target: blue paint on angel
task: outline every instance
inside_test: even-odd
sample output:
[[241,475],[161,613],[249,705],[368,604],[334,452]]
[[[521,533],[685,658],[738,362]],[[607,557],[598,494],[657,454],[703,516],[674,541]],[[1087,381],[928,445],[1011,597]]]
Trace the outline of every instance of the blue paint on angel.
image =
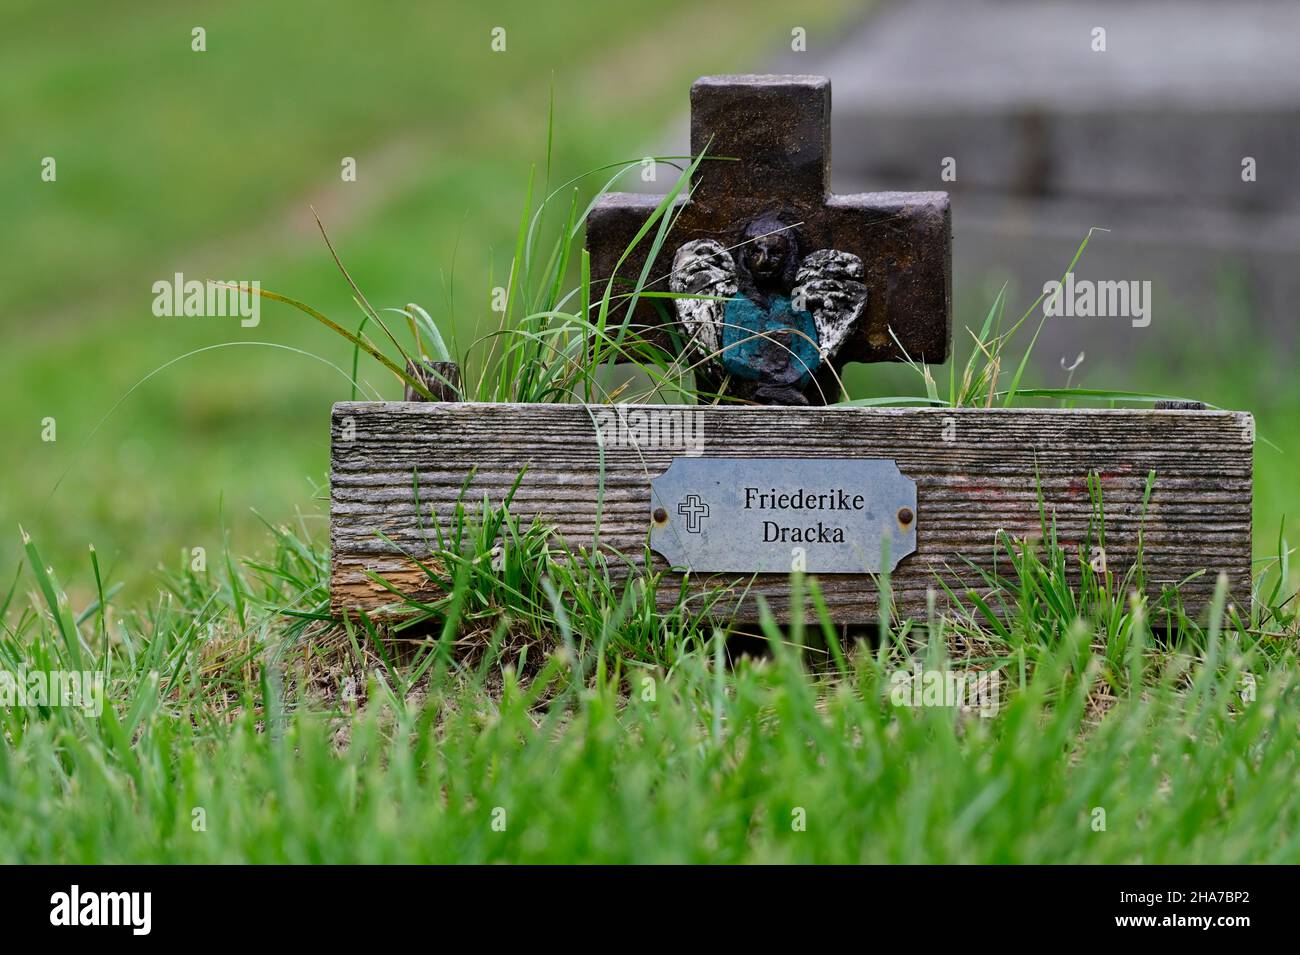
[[[755,381],[760,375],[771,376],[775,373],[786,383],[805,386],[821,362],[818,331],[814,317],[807,311],[793,309],[790,297],[770,294],[765,305],[737,294],[726,303],[725,322],[722,331],[722,365],[731,375]],[[780,375],[777,369],[787,369],[786,374]]]
[[703,394],[726,394],[730,398],[762,404],[800,405],[833,401],[837,390],[818,380],[821,365],[841,366],[840,348],[853,330],[861,325],[867,297],[864,267],[858,256],[840,250],[819,248],[803,256],[797,232],[772,215],[764,215],[745,225],[740,241],[730,248],[715,238],[694,239],[683,244],[675,254],[670,282],[678,315],[690,338],[690,346],[701,359],[694,369],[696,386]]

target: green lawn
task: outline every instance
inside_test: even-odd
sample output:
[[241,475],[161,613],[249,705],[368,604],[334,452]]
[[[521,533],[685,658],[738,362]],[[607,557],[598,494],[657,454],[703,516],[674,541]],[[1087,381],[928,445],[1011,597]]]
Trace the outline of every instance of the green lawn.
[[[1078,555],[1016,553],[996,594],[1012,608],[1005,625],[981,616],[972,602],[923,626],[896,624],[849,645],[826,623],[784,632],[766,626],[771,656],[739,658],[690,608],[654,613],[654,585],[626,590],[611,584],[600,562],[548,556],[543,532],[505,525],[511,544],[498,571],[488,558],[501,514],[490,514],[430,563],[445,591],[415,626],[387,633],[281,616],[285,608],[312,614],[325,600],[326,555],[287,531],[277,533],[273,558],[232,571],[227,565],[168,577],[164,597],[135,611],[105,613],[60,601],[58,582],[36,570],[45,606],[0,608],[11,624],[0,642],[0,672],[97,671],[105,674],[99,715],[93,691],[69,706],[0,706],[0,861],[157,862],[1279,862],[1300,862],[1300,803],[1294,614],[1232,619],[1228,629],[1187,621],[1174,644],[1150,632],[1145,602],[1131,603],[1123,581],[1088,576],[1071,588],[1064,570]],[[949,674],[986,681],[972,705],[929,692]]]

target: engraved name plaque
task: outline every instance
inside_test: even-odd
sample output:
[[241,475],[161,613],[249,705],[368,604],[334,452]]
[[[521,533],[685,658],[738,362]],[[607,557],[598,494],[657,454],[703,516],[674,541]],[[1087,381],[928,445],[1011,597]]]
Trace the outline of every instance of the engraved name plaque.
[[651,482],[650,547],[677,569],[699,572],[770,573],[859,574],[891,569],[916,549],[917,486],[889,459],[680,457]]

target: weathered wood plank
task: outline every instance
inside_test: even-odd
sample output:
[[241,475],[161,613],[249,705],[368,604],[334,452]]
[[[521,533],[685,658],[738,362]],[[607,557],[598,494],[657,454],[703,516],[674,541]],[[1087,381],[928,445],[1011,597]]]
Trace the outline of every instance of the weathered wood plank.
[[[957,585],[980,585],[962,558],[994,571],[996,535],[1039,536],[1038,488],[1065,547],[1083,546],[1094,523],[1088,474],[1097,473],[1104,498],[1107,567],[1121,574],[1132,564],[1141,530],[1150,595],[1204,571],[1182,589],[1184,604],[1196,611],[1208,603],[1218,572],[1227,573],[1233,600],[1246,601],[1250,590],[1254,421],[1246,412],[1172,410],[914,409],[709,407],[668,409],[646,406],[645,411],[687,410],[698,416],[702,454],[712,457],[889,457],[918,485],[917,548],[892,574],[896,606],[903,615],[922,616],[937,575]],[[426,530],[430,513],[446,520],[470,471],[476,469],[470,497],[499,502],[522,469],[528,469],[511,510],[523,519],[539,515],[575,545],[592,545],[600,503],[600,543],[640,563],[650,523],[650,479],[666,470],[680,449],[607,445],[602,475],[596,421],[601,409],[572,405],[341,403],[334,405],[331,481],[332,602],[336,611],[387,606],[393,598],[365,574],[368,569],[420,594],[423,575],[401,552],[423,558],[430,548],[414,503],[413,476],[418,483]],[[828,604],[840,622],[870,622],[878,612],[876,586],[869,576],[835,575],[820,579]],[[761,574],[752,587],[782,616],[787,610],[786,577]],[[1151,471],[1156,477],[1144,521],[1141,517],[1144,489]],[[379,531],[398,543],[400,551],[376,536]]]

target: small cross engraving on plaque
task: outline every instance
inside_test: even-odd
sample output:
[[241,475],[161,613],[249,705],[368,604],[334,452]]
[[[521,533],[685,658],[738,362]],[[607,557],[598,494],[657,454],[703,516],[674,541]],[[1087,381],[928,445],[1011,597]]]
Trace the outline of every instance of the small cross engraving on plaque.
[[701,529],[700,523],[702,518],[709,516],[709,506],[696,494],[689,494],[678,507],[678,513],[687,516],[687,533],[699,533]]

